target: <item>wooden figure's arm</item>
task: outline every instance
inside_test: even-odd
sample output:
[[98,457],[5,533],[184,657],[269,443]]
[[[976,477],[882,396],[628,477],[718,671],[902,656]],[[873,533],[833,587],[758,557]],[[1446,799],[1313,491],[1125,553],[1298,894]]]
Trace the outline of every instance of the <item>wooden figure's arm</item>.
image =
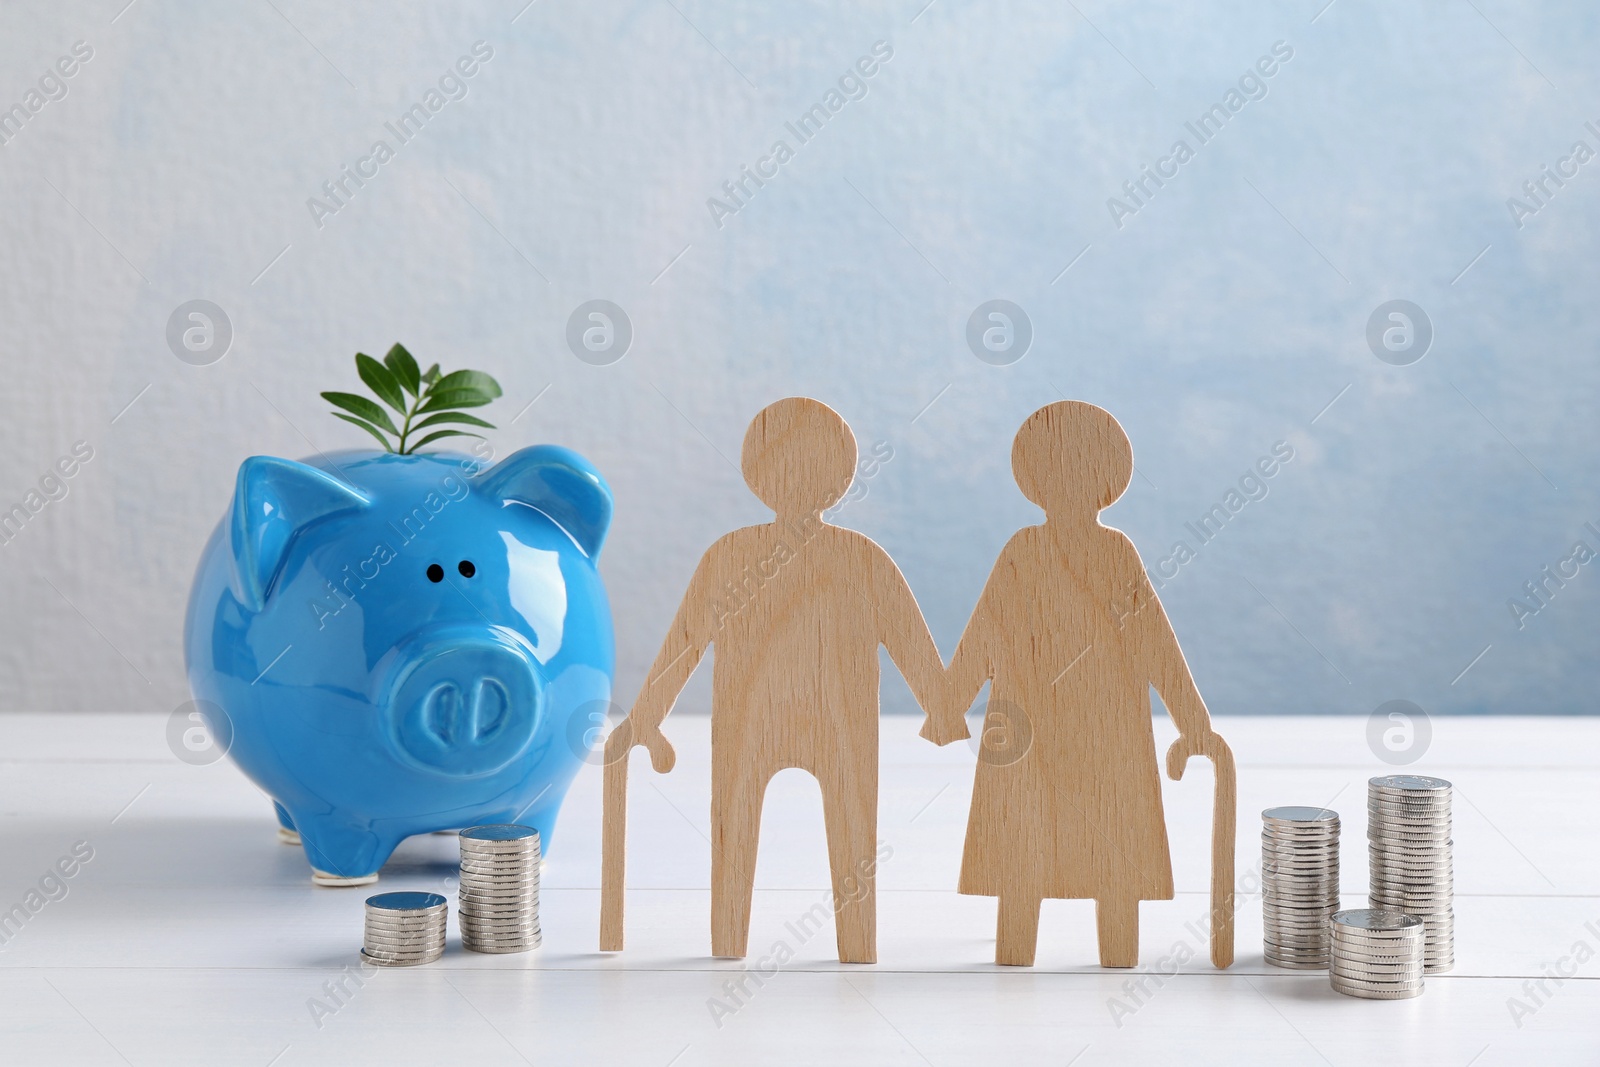
[[991,679],[993,673],[986,646],[987,625],[985,597],[981,599],[965,628],[947,672],[948,697],[952,715],[964,717],[985,683]]
[[880,551],[874,560],[874,610],[880,626],[881,642],[906,680],[927,718],[919,735],[940,746],[967,736],[964,723],[949,712],[948,688],[944,664],[918,604],[903,575],[888,556]]
[[666,636],[629,713],[607,739],[605,757],[608,764],[624,757],[634,745],[644,745],[649,751],[653,768],[659,773],[670,771],[675,762],[675,753],[659,727],[712,642],[712,632],[708,624],[711,606],[707,598],[711,551],[698,565]]
[[1213,731],[1209,714],[1166,614],[1151,584],[1141,568],[1138,573],[1137,600],[1132,606],[1131,617],[1124,617],[1125,624],[1136,627],[1138,641],[1143,650],[1149,678],[1178,729],[1180,736],[1167,752],[1167,769],[1169,777],[1180,780],[1189,756],[1204,755],[1216,762],[1229,749],[1222,738]]

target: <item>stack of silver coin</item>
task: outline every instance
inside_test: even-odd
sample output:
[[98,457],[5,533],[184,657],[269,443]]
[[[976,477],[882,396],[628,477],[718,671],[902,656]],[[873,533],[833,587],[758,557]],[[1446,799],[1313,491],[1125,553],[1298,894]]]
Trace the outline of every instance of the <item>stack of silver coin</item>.
[[1328,965],[1329,942],[1328,919],[1339,908],[1339,817],[1336,811],[1319,807],[1287,806],[1263,810],[1262,859],[1264,954],[1267,963],[1286,968],[1320,969]]
[[448,907],[446,898],[438,894],[422,892],[392,892],[372,896],[366,900],[364,934],[362,953],[366,960],[379,966],[410,966],[439,960],[444,950]]
[[1367,999],[1408,999],[1422,994],[1424,979],[1424,929],[1422,921],[1416,917],[1385,909],[1357,909],[1337,912],[1330,921],[1332,956],[1328,967],[1333,990],[1350,996]]
[[540,838],[537,830],[521,825],[489,825],[460,830],[461,866],[458,913],[463,945],[468,950],[489,953],[525,952],[541,944],[539,917]]
[[1369,831],[1370,881],[1369,902],[1372,907],[1392,909],[1421,918],[1425,926],[1426,968],[1430,973],[1449,971],[1454,965],[1452,786],[1447,780],[1413,775],[1391,775],[1369,780]]

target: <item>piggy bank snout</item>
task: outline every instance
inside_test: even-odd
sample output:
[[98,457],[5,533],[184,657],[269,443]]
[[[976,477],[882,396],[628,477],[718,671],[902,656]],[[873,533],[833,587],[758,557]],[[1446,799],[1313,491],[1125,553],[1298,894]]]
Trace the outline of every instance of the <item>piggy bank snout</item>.
[[449,628],[421,633],[397,649],[380,706],[386,718],[389,736],[402,759],[426,770],[448,776],[469,777],[490,774],[506,766],[524,752],[536,732],[541,711],[543,688],[536,660],[518,635],[497,629],[472,631]]

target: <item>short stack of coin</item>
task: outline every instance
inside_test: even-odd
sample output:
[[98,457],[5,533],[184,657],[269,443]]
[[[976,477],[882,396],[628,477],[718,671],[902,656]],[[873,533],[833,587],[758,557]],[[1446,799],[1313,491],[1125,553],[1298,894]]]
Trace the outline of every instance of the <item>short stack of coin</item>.
[[1337,912],[1330,921],[1331,939],[1330,982],[1334,990],[1343,994],[1364,999],[1408,999],[1422,994],[1424,979],[1424,929],[1422,921],[1416,917],[1385,909],[1356,909]]
[[366,899],[363,950],[364,959],[374,964],[384,966],[408,966],[432,962],[439,959],[445,946],[448,907],[446,898],[438,894],[422,892],[389,892]]
[[1405,774],[1372,778],[1369,782],[1369,809],[1370,906],[1391,909],[1419,917],[1425,925],[1426,969],[1430,974],[1451,970],[1454,964],[1452,784],[1442,779]]
[[1285,968],[1320,969],[1328,965],[1329,942],[1328,919],[1339,908],[1339,844],[1340,822],[1337,812],[1320,807],[1288,806],[1266,809],[1262,814],[1264,955],[1267,962]]
[[539,905],[540,841],[537,829],[518,825],[489,825],[460,830],[461,866],[458,915],[464,948],[484,953],[510,953],[530,950],[540,945]]

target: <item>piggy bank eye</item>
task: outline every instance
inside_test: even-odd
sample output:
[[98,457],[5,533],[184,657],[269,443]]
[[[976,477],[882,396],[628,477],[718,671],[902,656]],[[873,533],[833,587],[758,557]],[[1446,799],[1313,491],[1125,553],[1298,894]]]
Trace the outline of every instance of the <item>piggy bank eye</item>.
[[470,578],[474,576],[475,572],[475,565],[469,560],[462,560],[458,565],[459,573],[466,578]]
[[429,565],[426,572],[427,576],[431,582],[437,583],[442,581],[444,576],[444,572],[441,566],[437,562]]

